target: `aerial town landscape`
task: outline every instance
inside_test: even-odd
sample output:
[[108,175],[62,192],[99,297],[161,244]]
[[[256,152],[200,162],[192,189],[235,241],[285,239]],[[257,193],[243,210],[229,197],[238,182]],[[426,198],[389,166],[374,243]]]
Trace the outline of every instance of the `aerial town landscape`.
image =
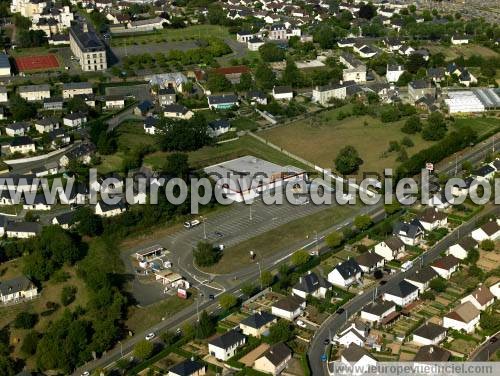
[[[99,376],[124,375],[267,375],[320,376],[341,373],[335,365],[374,367],[381,364],[467,363],[500,364],[500,197],[496,198],[500,168],[500,8],[499,0],[157,0],[0,0],[0,376],[53,375]],[[398,194],[409,179],[420,188]],[[270,202],[281,191],[287,200]],[[328,202],[318,204],[315,192]]]

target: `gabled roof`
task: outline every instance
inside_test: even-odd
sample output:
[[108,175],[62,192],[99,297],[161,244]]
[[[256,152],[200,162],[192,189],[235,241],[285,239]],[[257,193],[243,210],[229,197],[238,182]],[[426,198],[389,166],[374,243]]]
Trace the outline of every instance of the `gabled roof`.
[[288,296],[284,298],[275,303],[272,307],[273,307],[289,312],[293,312],[300,308],[304,301],[302,298],[295,296]]
[[92,84],[88,82],[72,82],[68,83],[64,83],[62,89],[65,90],[85,89],[92,89]]
[[394,303],[390,301],[382,301],[380,302],[373,302],[368,305],[362,309],[362,311],[375,315],[379,316],[386,312],[393,307],[395,307],[395,303]]
[[32,139],[30,137],[26,136],[15,136],[10,142],[10,146],[16,147],[17,146],[29,145],[34,143]]
[[418,221],[412,221],[411,223],[403,222],[396,222],[393,226],[393,234],[396,235],[400,235],[400,234],[410,238],[415,238],[422,233],[422,230]]
[[401,239],[399,237],[395,236],[392,236],[383,241],[383,243],[384,243],[393,251],[399,250],[400,249],[405,246]]
[[72,224],[72,223],[75,213],[74,211],[70,211],[56,216],[54,217],[59,225],[68,225]]
[[251,327],[255,329],[258,329],[262,327],[276,319],[277,318],[273,315],[269,313],[264,311],[265,312],[259,312],[255,313],[241,321],[241,324]]
[[348,348],[346,348],[342,354],[342,357],[349,362],[355,363],[365,356],[366,356],[374,360],[376,359],[367,351],[367,350],[362,347],[361,347],[354,343],[351,343]]
[[437,346],[433,345],[428,345],[426,346],[422,346],[417,353],[413,361],[430,362],[444,362],[449,360],[452,354],[447,350]]
[[274,86],[273,91],[273,93],[278,94],[282,94],[293,93],[293,91],[292,87],[288,86]]
[[396,285],[392,286],[387,289],[386,293],[400,298],[404,298],[408,296],[418,290],[418,287],[405,280],[403,280]]
[[320,287],[329,288],[331,287],[331,284],[323,278],[317,275],[313,272],[312,272],[304,276],[300,277],[299,282],[293,286],[293,290],[294,289],[308,293],[312,293],[318,290]]
[[33,233],[37,234],[41,231],[42,227],[39,223],[33,222],[9,222],[6,226],[6,232],[10,231],[11,232],[18,232]]
[[478,168],[474,173],[474,175],[484,177],[490,174],[495,172],[495,168],[488,164],[486,164]]
[[425,266],[408,277],[405,279],[407,280],[411,283],[412,281],[415,282],[424,284],[439,276],[438,275],[437,273],[434,269],[427,265],[428,266]]
[[333,269],[337,270],[344,280],[346,280],[356,275],[357,274],[362,272],[361,268],[360,267],[354,259],[351,258],[338,265]]
[[416,335],[426,339],[433,340],[441,335],[446,332],[446,328],[440,325],[435,324],[430,322],[428,322],[416,329],[413,333],[413,335]]
[[470,236],[468,236],[461,239],[460,240],[457,244],[462,248],[465,250],[470,250],[476,247],[479,244]]
[[492,220],[493,221],[490,221],[480,227],[486,234],[490,236],[494,234],[500,230],[500,227],[496,221]]
[[34,284],[25,276],[24,275],[5,281],[0,281],[0,292],[3,296],[27,290],[35,287]]
[[480,314],[480,312],[471,302],[467,301],[457,307],[452,311],[444,316],[460,322],[468,323],[477,318]]
[[246,337],[238,331],[234,330],[231,330],[219,336],[208,341],[208,343],[214,346],[224,349],[230,348],[232,346],[243,340],[245,340]]
[[470,294],[482,307],[496,297],[493,295],[488,287],[484,285],[482,285]]
[[186,114],[189,110],[188,108],[182,105],[178,104],[171,104],[163,107],[163,111],[165,112],[178,113],[182,114]]
[[233,94],[227,94],[223,95],[212,95],[208,97],[208,103],[211,104],[220,104],[235,103],[239,100],[238,99],[237,95]]
[[435,261],[432,265],[433,266],[440,269],[446,270],[450,270],[459,265],[460,261],[459,259],[454,256],[450,254]]
[[422,222],[428,223],[432,223],[438,221],[444,220],[447,216],[444,212],[440,212],[435,208],[429,207],[423,211],[418,218]]
[[169,369],[169,372],[175,373],[176,375],[185,376],[190,376],[197,372],[198,371],[205,368],[205,365],[196,361],[193,361],[189,359],[187,359],[182,362],[174,366]]
[[212,130],[224,129],[228,129],[230,128],[230,124],[228,120],[226,119],[216,119],[216,120],[209,122],[208,125]]
[[291,350],[283,343],[277,343],[269,348],[260,358],[266,358],[269,362],[275,366],[279,365],[289,357],[291,356]]
[[117,202],[119,203],[113,204],[108,204],[101,200],[98,203],[98,204],[103,212],[106,212],[119,209],[122,210],[126,208],[126,206],[124,202],[122,201]]
[[366,252],[356,257],[355,260],[358,264],[358,265],[365,266],[370,268],[375,266],[379,263],[384,259],[383,257],[374,252]]

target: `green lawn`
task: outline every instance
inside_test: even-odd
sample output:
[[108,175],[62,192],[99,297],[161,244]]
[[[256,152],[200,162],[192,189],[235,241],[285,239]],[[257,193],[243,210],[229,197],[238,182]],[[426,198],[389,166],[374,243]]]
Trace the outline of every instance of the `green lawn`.
[[149,43],[157,43],[205,38],[209,37],[228,38],[230,35],[226,27],[215,25],[194,25],[180,29],[164,29],[149,33],[144,33],[133,35],[126,34],[124,35],[114,34],[111,43],[112,46],[121,46],[132,43],[136,44]]
[[[243,136],[237,140],[213,146],[208,146],[198,150],[189,153],[189,162],[192,168],[196,169],[206,167],[218,163],[243,156],[250,155],[282,165],[293,165],[306,170],[310,169],[306,166],[302,165],[301,163],[262,143],[250,136]],[[147,165],[158,167],[163,165],[168,152],[156,152],[145,157],[144,162]]]
[[457,127],[465,126],[469,126],[476,131],[479,136],[483,135],[497,128],[500,128],[500,119],[498,118],[488,117],[490,118],[482,117],[469,118],[467,117],[459,117],[455,118],[455,122],[454,126]]
[[201,268],[204,270],[219,274],[229,273],[234,271],[234,266],[238,265],[239,268],[244,267],[254,262],[248,256],[249,250],[255,249],[259,255],[264,258],[268,257],[277,251],[285,249],[304,240],[315,231],[321,232],[332,226],[345,220],[358,206],[345,205],[343,206],[331,206],[324,210],[319,212],[290,222],[265,233],[242,242],[232,247],[225,249],[222,258],[216,265],[209,268]]

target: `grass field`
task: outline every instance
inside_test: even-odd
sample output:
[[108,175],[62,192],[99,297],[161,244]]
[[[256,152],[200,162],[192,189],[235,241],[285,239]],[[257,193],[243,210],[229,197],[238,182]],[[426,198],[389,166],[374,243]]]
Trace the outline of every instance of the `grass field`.
[[494,57],[499,55],[496,52],[486,47],[478,45],[472,44],[460,46],[452,46],[428,45],[423,47],[428,48],[431,54],[441,53],[445,54],[446,60],[452,60],[457,58],[462,55],[466,58],[468,58],[473,55],[479,55],[485,58],[489,58]]
[[[308,170],[308,167],[276,150],[269,147],[250,136],[243,136],[237,140],[213,146],[205,147],[196,151],[188,153],[190,166],[193,168],[201,168],[232,159],[247,155],[251,155],[263,159],[282,165],[293,165]],[[163,166],[167,152],[156,152],[145,157],[144,163],[154,167]]]
[[164,42],[188,40],[191,39],[198,39],[210,37],[226,38],[231,37],[226,27],[214,25],[194,25],[181,29],[165,29],[154,32],[134,35],[121,35],[117,34],[112,36],[111,45],[114,46],[123,46],[127,44],[160,43]]
[[455,127],[465,126],[469,126],[476,131],[479,136],[483,135],[496,128],[500,128],[500,118],[486,118],[480,117],[472,118],[468,118],[462,117],[464,118],[455,118]]
[[229,273],[233,271],[236,264],[240,269],[254,262],[248,256],[248,251],[254,249],[259,256],[265,258],[273,254],[278,250],[282,250],[304,240],[316,231],[320,232],[332,226],[345,220],[358,206],[345,205],[343,206],[331,206],[324,210],[309,216],[298,219],[276,228],[226,249],[220,261],[214,266],[202,269],[206,271],[221,274]]
[[[364,162],[359,171],[364,172],[380,172],[385,168],[394,167],[396,163],[397,154],[393,152],[384,157],[383,154],[388,148],[389,141],[399,141],[407,135],[401,132],[403,121],[384,124],[377,119],[368,116],[358,117],[350,117],[340,121],[336,120],[335,110],[321,113],[285,126],[276,128],[259,133],[259,135],[291,152],[296,154],[324,168],[333,168],[333,162],[340,149],[347,145],[352,145],[357,149]],[[428,147],[431,143],[423,140],[419,135],[409,135],[415,145],[406,149],[410,156],[422,149]]]

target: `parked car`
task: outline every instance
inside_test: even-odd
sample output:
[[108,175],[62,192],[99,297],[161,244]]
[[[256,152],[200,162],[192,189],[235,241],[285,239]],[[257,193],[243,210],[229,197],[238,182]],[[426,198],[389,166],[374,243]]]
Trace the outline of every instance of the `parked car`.
[[201,223],[199,220],[190,220],[192,221],[187,221],[184,223],[184,227],[188,229],[190,229],[197,226]]
[[146,340],[149,341],[155,338],[155,333],[151,332],[152,333],[148,333],[145,337]]
[[296,323],[299,327],[306,328],[306,324],[301,320],[297,320]]

